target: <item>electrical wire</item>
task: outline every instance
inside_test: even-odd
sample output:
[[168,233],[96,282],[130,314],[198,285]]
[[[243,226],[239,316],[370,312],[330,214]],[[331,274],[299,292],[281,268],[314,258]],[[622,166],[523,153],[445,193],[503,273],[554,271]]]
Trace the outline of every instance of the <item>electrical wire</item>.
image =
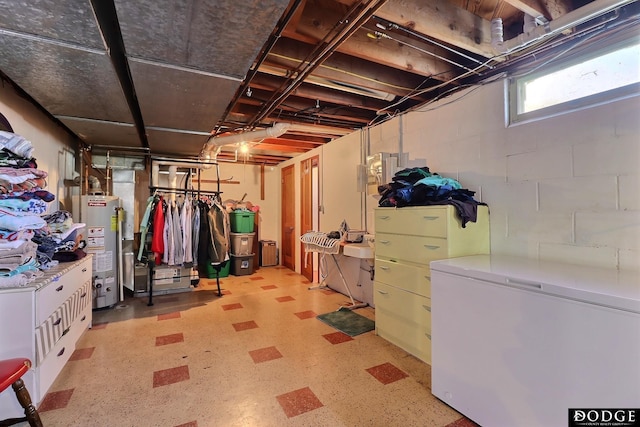
[[[407,111],[424,112],[432,111],[451,104],[460,100],[471,94],[483,86],[504,78],[502,73],[494,78],[473,84],[468,84],[452,88],[446,91],[417,108]],[[576,37],[580,36],[584,38],[545,61],[534,68],[521,73],[511,75],[511,77],[517,78],[525,76],[534,72],[560,58],[569,52],[581,46],[596,37],[601,35],[606,32],[605,24],[601,24],[595,27],[592,27],[572,36]],[[440,104],[437,107],[425,109],[425,108],[452,93],[468,88],[473,87],[471,90],[466,92],[457,98],[453,99],[448,102]],[[380,123],[394,118],[398,111],[393,114],[387,114],[385,118]],[[637,17],[636,19],[626,23],[628,25],[633,25],[640,21]],[[528,54],[535,57],[535,51]],[[370,123],[372,124],[378,120],[374,119]],[[526,46],[523,50],[532,46]],[[584,33],[587,31],[593,31],[589,33]]]
[[[471,76],[471,72],[466,72],[455,77],[447,81],[431,87],[406,95],[399,100],[391,104],[384,109],[378,111],[378,115],[389,114],[389,109],[396,107],[407,100],[441,88],[461,79]],[[478,70],[486,66],[492,62],[508,56],[512,56],[527,50],[533,50],[527,55],[535,55],[536,51],[535,48],[540,46],[544,41],[544,45],[549,44],[549,39],[540,39],[524,45],[510,51],[492,57],[473,69]],[[529,72],[532,72],[560,57],[582,44],[605,31],[607,28],[603,28],[594,34],[590,34],[587,38],[571,46],[567,49]],[[577,35],[584,36],[584,30]],[[573,37],[578,36],[574,33]],[[434,99],[440,99],[440,96]],[[592,28],[587,30],[594,30]],[[558,34],[556,37],[560,37]]]
[[[403,86],[392,84],[359,74],[335,67],[327,65],[323,63],[317,68],[324,68],[328,70],[338,72],[346,75],[375,83],[379,85],[401,90],[411,90],[411,88]],[[299,61],[299,59],[279,54],[271,53],[270,52],[269,56],[273,56],[281,59],[292,61]]]
[[406,33],[418,38],[429,43],[449,51],[453,53],[478,64],[482,64],[482,61],[476,59],[466,54],[430,38],[422,34],[399,25],[395,23],[378,16],[374,16],[374,18],[382,22],[386,22],[386,26],[379,24],[375,24],[378,28],[386,30],[391,29],[395,29],[403,31]]
[[458,67],[464,69],[468,71],[473,72],[473,70],[463,65],[437,54],[413,45],[407,42],[400,40],[389,35],[381,31],[375,30],[370,30],[365,27],[361,27],[368,32],[367,36],[371,38],[378,39],[380,38],[387,39],[416,50],[422,53],[436,58],[444,62],[446,62]]

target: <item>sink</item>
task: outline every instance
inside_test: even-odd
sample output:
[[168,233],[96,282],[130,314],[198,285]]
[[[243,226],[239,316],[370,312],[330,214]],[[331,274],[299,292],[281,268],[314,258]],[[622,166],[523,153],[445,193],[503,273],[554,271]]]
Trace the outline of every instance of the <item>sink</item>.
[[367,241],[361,243],[348,243],[344,245],[343,250],[343,255],[347,256],[364,259],[374,259],[374,250]]

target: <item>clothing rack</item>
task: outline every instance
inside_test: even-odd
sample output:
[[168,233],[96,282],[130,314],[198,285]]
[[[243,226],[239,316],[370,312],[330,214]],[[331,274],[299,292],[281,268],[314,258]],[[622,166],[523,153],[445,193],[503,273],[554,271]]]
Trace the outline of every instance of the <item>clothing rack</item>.
[[223,192],[217,191],[207,191],[196,189],[180,189],[168,187],[154,186],[149,186],[149,189],[156,193],[160,192],[161,193],[187,194],[190,193],[193,195],[210,195],[217,196]]
[[[216,198],[221,202],[220,179],[219,165],[216,161],[214,164],[216,171],[216,177],[217,191],[204,191],[200,189],[201,168],[197,168],[198,185],[198,189],[188,188],[180,189],[171,187],[157,186],[148,186],[154,197],[159,192],[163,193],[182,194],[186,197],[189,193],[199,199],[202,196],[212,196]],[[149,295],[148,306],[153,306],[153,294],[154,272],[155,262],[152,260],[148,260],[149,272]],[[227,260],[212,266],[217,273],[216,277],[217,293],[220,298],[222,295],[220,284],[220,275],[222,268],[231,260]],[[189,179],[186,179],[185,184],[189,182]],[[189,174],[192,173],[190,169]]]

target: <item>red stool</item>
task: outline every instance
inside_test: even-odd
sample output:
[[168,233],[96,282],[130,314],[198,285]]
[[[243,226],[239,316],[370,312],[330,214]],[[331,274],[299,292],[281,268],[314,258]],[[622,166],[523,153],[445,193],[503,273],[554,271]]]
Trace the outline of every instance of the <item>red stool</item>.
[[32,403],[31,398],[23,382],[22,377],[31,367],[31,361],[26,358],[13,358],[15,359],[0,360],[0,392],[2,392],[11,385],[15,393],[20,404],[24,409],[25,417],[0,420],[0,426],[10,426],[19,422],[28,421],[29,425],[33,427],[42,427],[42,423],[39,415]]

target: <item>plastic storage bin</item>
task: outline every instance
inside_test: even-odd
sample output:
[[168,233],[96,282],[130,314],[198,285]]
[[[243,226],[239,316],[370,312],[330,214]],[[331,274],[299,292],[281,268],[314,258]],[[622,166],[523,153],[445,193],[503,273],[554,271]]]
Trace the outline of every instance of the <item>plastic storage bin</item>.
[[225,264],[220,270],[220,274],[218,275],[218,271],[212,266],[210,262],[207,261],[204,266],[205,267],[200,270],[204,270],[204,273],[208,279],[213,279],[217,278],[217,277],[223,278],[224,277],[228,277],[230,272],[231,260],[228,260]]
[[235,233],[230,233],[231,247],[231,255],[248,255],[253,253],[253,245],[255,233]]
[[260,266],[274,266],[278,264],[276,242],[271,240],[260,240]]
[[239,256],[231,255],[231,274],[236,276],[240,276],[253,274],[254,270],[253,261],[254,254]]
[[236,233],[250,233],[254,232],[254,221],[255,213],[250,211],[238,210],[239,211],[234,211],[229,214],[230,218],[231,232]]

